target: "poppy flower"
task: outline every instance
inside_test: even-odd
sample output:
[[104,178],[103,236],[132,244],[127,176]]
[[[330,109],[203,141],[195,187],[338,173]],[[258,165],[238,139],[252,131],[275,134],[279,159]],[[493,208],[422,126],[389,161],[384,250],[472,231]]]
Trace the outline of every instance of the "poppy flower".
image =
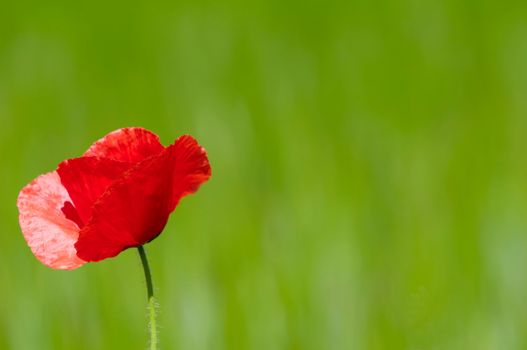
[[62,161],[56,170],[38,177],[21,190],[18,198],[19,222],[24,236],[34,255],[44,264],[55,269],[75,269],[88,262],[93,262],[116,256],[126,248],[142,246],[157,237],[163,230],[171,213],[183,197],[196,191],[212,175],[206,152],[193,137],[187,135],[179,137],[174,143],[166,147],[161,144],[157,135],[142,128],[123,128],[110,133],[94,143],[81,157]]

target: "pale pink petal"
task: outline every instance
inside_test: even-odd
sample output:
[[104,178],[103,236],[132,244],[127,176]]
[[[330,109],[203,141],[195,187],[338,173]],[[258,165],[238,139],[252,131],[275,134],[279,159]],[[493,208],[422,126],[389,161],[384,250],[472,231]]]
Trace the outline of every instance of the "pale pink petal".
[[71,200],[67,191],[62,185],[58,175],[55,171],[40,176],[21,190],[17,203],[19,211],[19,221],[24,237],[35,256],[44,264],[55,269],[76,269],[86,262],[77,257],[74,246],[79,234],[79,228],[74,222],[67,219],[62,210],[64,203]]

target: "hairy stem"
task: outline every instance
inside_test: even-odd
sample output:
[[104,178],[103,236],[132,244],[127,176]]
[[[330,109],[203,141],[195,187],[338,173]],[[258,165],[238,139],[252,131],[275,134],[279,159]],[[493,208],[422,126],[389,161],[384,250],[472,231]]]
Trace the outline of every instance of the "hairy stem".
[[158,341],[157,334],[156,309],[152,280],[149,264],[147,258],[146,253],[143,246],[139,246],[138,249],[144,271],[147,288],[147,298],[148,302],[149,322],[150,344],[150,350],[157,350]]

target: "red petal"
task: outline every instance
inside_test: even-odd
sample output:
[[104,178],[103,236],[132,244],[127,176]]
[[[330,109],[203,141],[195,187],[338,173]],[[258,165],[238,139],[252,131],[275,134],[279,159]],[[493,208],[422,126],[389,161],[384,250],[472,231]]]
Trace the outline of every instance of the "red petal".
[[160,142],[158,136],[146,129],[134,127],[135,128],[124,128],[113,131],[94,143],[85,153],[83,156],[95,156],[105,158],[109,158],[118,161],[136,163],[148,157],[159,154],[164,148]]
[[174,169],[172,175],[172,192],[170,200],[169,211],[172,212],[183,197],[197,191],[202,183],[206,182],[211,177],[211,170],[205,149],[199,145],[195,139],[189,135],[184,135],[177,139],[173,146],[173,156],[172,160]]
[[87,261],[97,261],[117,255],[123,250],[130,247],[142,245],[152,240],[163,230],[169,215],[183,196],[195,192],[201,184],[210,178],[211,171],[205,150],[190,136],[183,136],[157,156],[148,159],[138,164],[112,185],[94,206],[92,218],[81,231],[78,241],[75,245],[78,256]]
[[79,229],[75,223],[67,219],[61,210],[63,206],[70,198],[66,190],[61,184],[59,176],[56,172],[51,172],[37,178],[21,190],[17,203],[19,211],[19,220],[23,235],[35,256],[44,264],[55,269],[74,269],[86,263],[77,257],[74,246],[79,234]]
[[[82,157],[64,161],[59,166],[57,170],[63,185],[67,190],[81,222],[86,223],[91,216],[92,207],[95,202],[114,181],[130,168],[131,164],[115,161],[110,159],[94,157]],[[68,207],[63,208],[67,210],[65,214],[70,213],[68,218],[73,219],[74,215],[71,211],[73,208]]]

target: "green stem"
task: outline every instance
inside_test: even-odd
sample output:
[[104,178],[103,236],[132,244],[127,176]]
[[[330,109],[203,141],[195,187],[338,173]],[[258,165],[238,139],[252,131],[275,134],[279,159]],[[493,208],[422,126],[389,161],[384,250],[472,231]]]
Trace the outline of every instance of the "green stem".
[[144,271],[146,281],[149,317],[150,344],[150,350],[156,350],[158,342],[157,335],[157,329],[155,303],[152,280],[149,264],[147,258],[146,253],[143,246],[139,246],[138,249]]

